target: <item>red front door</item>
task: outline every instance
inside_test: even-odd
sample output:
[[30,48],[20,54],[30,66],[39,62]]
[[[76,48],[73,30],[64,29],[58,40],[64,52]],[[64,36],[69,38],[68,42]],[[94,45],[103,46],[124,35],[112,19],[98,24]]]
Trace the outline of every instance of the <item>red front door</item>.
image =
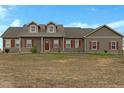
[[45,50],[49,50],[49,40],[45,40]]

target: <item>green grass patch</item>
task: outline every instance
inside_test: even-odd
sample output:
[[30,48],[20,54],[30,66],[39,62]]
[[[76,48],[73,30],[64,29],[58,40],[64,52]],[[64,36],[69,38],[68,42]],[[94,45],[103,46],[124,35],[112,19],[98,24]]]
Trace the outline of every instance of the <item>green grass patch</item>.
[[82,59],[91,60],[95,60],[101,58],[121,58],[121,56],[116,54],[94,54],[88,53],[90,54],[86,53],[41,53],[37,54],[39,53],[35,54],[29,53],[30,54],[26,53],[28,54],[14,54],[15,58],[16,61],[16,59],[21,60],[25,60],[30,61],[31,60],[35,61],[40,60],[48,60],[48,61],[52,60],[50,61],[55,60],[59,60],[74,59],[79,59],[84,60]]

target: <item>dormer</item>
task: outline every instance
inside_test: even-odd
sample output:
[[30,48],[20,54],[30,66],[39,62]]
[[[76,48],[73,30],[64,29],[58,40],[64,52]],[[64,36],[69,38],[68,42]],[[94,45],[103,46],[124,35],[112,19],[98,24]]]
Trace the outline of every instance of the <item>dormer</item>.
[[47,31],[45,32],[50,33],[56,33],[56,24],[52,22],[49,22],[47,25],[47,30],[46,28]]
[[38,27],[37,23],[36,23],[32,21],[32,22],[28,24],[28,31],[31,33],[37,33],[38,31]]

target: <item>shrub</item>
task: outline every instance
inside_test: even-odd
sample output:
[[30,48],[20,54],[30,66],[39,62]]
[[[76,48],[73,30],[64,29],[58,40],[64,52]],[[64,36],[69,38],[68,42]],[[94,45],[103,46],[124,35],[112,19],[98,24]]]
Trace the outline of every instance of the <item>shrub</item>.
[[82,50],[78,49],[78,53],[81,53],[81,51]]
[[104,53],[107,53],[109,51],[105,50],[104,49]]
[[7,53],[9,53],[10,49],[6,48],[5,51]]
[[32,47],[30,51],[33,53],[37,53],[37,48],[36,47]]
[[58,52],[59,53],[62,51],[59,49]]

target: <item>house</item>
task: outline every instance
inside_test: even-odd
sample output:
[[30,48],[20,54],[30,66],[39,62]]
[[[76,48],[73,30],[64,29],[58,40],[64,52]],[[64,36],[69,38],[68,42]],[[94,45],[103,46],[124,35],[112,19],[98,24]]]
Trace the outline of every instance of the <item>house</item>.
[[54,22],[50,22],[47,24],[38,24],[35,22],[31,22],[28,24],[26,24],[22,27],[10,27],[4,32],[2,36],[3,40],[3,50],[5,51],[6,47],[10,49],[10,52],[22,52],[22,53],[26,52],[30,52],[30,51],[32,47],[36,47],[37,51],[42,53],[43,52],[104,52],[105,50],[109,52],[117,52],[121,50],[122,50],[122,42],[123,36],[117,32],[113,29],[105,25],[103,25],[95,29],[91,28],[87,28],[71,27],[64,27],[63,25],[52,23]]

